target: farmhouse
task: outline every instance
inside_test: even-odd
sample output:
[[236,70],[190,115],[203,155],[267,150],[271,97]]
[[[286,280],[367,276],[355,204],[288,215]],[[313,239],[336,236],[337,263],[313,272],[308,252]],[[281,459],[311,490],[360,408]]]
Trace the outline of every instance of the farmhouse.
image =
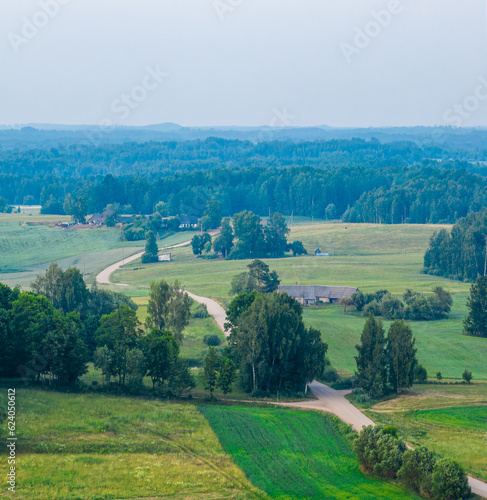
[[105,225],[106,223],[107,218],[111,216],[115,213],[113,209],[109,208],[107,208],[101,213],[97,213],[93,215],[88,219],[87,223],[89,224],[98,226]]
[[180,229],[188,229],[195,228],[198,224],[198,218],[194,216],[179,215],[177,216],[180,222]]
[[301,305],[315,305],[317,301],[328,303],[337,303],[342,298],[349,297],[358,290],[356,287],[336,286],[310,285],[281,285],[277,288],[279,292],[285,292],[296,299]]

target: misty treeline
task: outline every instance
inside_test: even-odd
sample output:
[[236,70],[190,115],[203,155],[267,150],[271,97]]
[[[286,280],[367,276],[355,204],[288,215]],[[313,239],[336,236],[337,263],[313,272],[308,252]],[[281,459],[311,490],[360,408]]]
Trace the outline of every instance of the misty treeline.
[[431,146],[420,146],[406,142],[383,144],[375,140],[323,141],[296,143],[289,141],[257,143],[212,138],[202,141],[196,141],[94,146],[76,146],[23,151],[13,150],[0,152],[0,195],[10,204],[42,204],[44,213],[61,213],[67,196],[85,206],[88,213],[99,212],[108,204],[118,203],[126,213],[151,214],[157,202],[164,201],[169,215],[183,214],[201,216],[209,200],[215,196],[220,202],[223,217],[249,209],[260,216],[275,212],[320,218],[341,218],[348,222],[410,223],[453,223],[460,218],[487,205],[486,178],[469,172],[483,171],[476,163],[454,161],[447,150]]

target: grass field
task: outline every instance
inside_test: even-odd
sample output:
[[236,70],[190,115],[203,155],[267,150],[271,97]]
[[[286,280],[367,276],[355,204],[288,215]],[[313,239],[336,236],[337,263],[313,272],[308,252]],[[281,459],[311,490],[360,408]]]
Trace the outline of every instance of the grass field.
[[474,476],[487,480],[487,383],[469,385],[424,385],[416,386],[404,396],[393,400],[380,403],[367,412],[372,419],[378,422],[397,426],[403,438],[416,445],[423,444],[443,457],[447,457],[457,460]]
[[[329,242],[335,241],[335,255],[328,257],[315,257],[311,255],[301,257],[264,260],[270,267],[278,271],[282,284],[319,284],[356,286],[366,291],[387,288],[393,293],[403,293],[408,287],[427,292],[436,284],[447,284],[452,291],[467,292],[468,285],[420,273],[422,266],[424,253],[428,245],[429,237],[443,226],[423,225],[399,225],[393,226],[365,224],[317,224],[293,227],[288,240],[300,239],[311,254],[319,246],[323,252],[328,251]],[[127,291],[133,295],[141,295],[153,279],[165,278],[170,281],[178,279],[186,285],[191,292],[214,298],[225,304],[230,298],[229,293],[232,277],[236,274],[247,270],[248,260],[239,261],[205,260],[195,258],[190,248],[173,250],[173,262],[165,264],[143,265],[136,261],[113,275],[114,281],[131,284]]]
[[253,484],[268,494],[271,498],[280,499],[300,498],[305,499],[384,499],[417,498],[401,490],[393,484],[372,479],[362,474],[348,442],[340,432],[338,426],[332,417],[312,412],[272,408],[252,408],[221,406],[201,406],[200,409],[210,423],[225,449],[242,469]]
[[[45,271],[51,262],[57,261],[61,267],[76,266],[85,273],[86,282],[93,282],[96,273],[111,264],[123,258],[143,250],[144,242],[121,242],[119,228],[95,228],[71,230],[64,230],[60,227],[40,225],[26,225],[33,222],[47,222],[70,221],[70,216],[32,215],[22,213],[20,214],[0,214],[0,281],[11,286],[19,285],[26,290],[39,273]],[[192,238],[194,232],[167,233],[159,242],[160,247],[180,243]]]
[[[206,420],[193,404],[171,403],[119,397],[49,393],[30,389],[20,389],[17,394],[17,428],[18,432],[17,493],[13,494],[2,487],[0,498],[31,500],[76,500],[115,499],[149,497],[154,500],[164,498],[205,499],[253,499],[266,497],[253,487],[223,448]],[[0,451],[2,477],[6,474],[6,448]],[[1,390],[0,404],[6,408],[5,389]],[[2,425],[2,437],[6,427]]]

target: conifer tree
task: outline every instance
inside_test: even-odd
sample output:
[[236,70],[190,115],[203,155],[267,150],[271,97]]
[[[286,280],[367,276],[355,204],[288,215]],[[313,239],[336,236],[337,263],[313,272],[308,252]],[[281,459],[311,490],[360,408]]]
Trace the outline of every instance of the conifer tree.
[[370,315],[365,324],[361,337],[361,344],[356,346],[358,354],[355,358],[357,366],[357,375],[359,379],[359,383],[366,393],[373,397],[379,397],[383,395],[386,381],[386,367],[384,330],[381,321]]

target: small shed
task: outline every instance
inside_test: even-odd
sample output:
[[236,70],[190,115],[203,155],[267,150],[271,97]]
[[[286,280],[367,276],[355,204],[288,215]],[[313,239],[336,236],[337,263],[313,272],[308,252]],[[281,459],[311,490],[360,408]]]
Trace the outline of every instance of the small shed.
[[158,261],[161,262],[172,262],[171,253],[165,253],[167,254],[162,254],[158,255]]
[[314,253],[316,257],[317,256],[329,256],[329,253],[322,253],[320,249],[318,248],[317,248]]

